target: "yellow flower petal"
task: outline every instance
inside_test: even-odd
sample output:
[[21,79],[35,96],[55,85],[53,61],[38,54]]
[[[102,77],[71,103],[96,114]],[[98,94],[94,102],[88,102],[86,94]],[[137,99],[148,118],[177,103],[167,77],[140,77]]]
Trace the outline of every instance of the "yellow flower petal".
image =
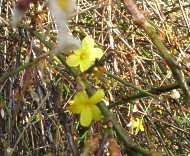
[[139,128],[140,131],[144,131],[143,120],[144,119],[140,119]]
[[74,51],[74,55],[69,56],[67,59],[67,64],[70,66],[74,67],[79,66],[81,72],[83,72],[87,70],[89,68],[95,63],[95,59],[97,58],[100,59],[103,55],[103,51],[99,48],[94,48],[94,41],[91,37],[87,36],[82,40],[82,43],[81,48],[78,49]]
[[101,101],[101,100],[104,96],[104,91],[100,89],[98,90],[97,90],[95,94],[90,98],[89,97],[85,90],[83,91],[78,92],[74,97],[73,104],[72,104],[67,108],[72,112],[78,114],[80,114],[80,121],[81,125],[87,127],[91,125],[92,120],[94,120],[96,121],[101,119],[102,117],[101,111],[100,110],[96,104],[97,103]]
[[82,46],[81,47],[85,49],[89,49],[94,48],[94,41],[90,36],[86,36],[82,41],[82,45],[81,43]]
[[96,58],[100,59],[103,55],[103,50],[99,48],[93,48],[93,52],[94,58]]
[[139,124],[139,120],[138,117],[135,121],[135,119],[131,120],[133,121],[133,128],[137,128]]
[[69,66],[74,67],[78,66],[80,62],[80,57],[77,55],[74,54],[70,55],[68,58],[67,56],[66,62]]
[[95,62],[88,59],[84,60],[80,63],[80,71],[83,72],[90,68],[94,63]]
[[93,115],[93,119],[97,121],[101,119],[102,117],[102,115],[100,109],[97,107],[99,106],[93,105],[92,104],[91,109]]
[[75,7],[75,1],[74,0],[53,0],[56,2],[57,1],[57,5],[65,12],[68,14],[68,13],[72,13],[74,11]]
[[87,91],[81,91],[77,93],[74,97],[74,103],[81,104],[86,103],[87,99],[88,101],[88,96],[86,92]]
[[81,49],[83,48],[80,48],[76,50],[75,49],[74,54],[77,55],[79,58],[81,54]]
[[91,104],[96,104],[102,100],[102,99],[105,95],[103,90],[102,89],[98,89],[92,97],[91,96],[89,100]]
[[69,8],[69,4],[68,0],[58,0],[58,3],[60,7],[64,10],[67,10],[68,6]]
[[82,112],[83,109],[84,111],[86,102],[88,100],[88,96],[85,91],[81,91],[77,93],[74,98],[74,103],[69,106],[68,109],[73,113],[74,113],[78,114]]
[[144,127],[141,123],[139,130],[140,128],[140,131],[144,131]]
[[86,127],[90,126],[92,119],[92,115],[91,108],[90,107],[86,107],[86,109],[83,109],[83,110],[80,115],[80,122],[82,126]]
[[83,105],[76,104],[72,104],[68,107],[68,111],[69,109],[72,113],[79,114],[80,114],[83,109]]
[[140,131],[144,131],[143,121],[142,120],[144,119],[135,118],[137,119],[133,119],[133,125],[132,126],[134,130],[135,128],[135,134],[136,134]]
[[[76,52],[76,56],[77,54],[80,58],[80,60],[81,62],[87,60],[93,60],[93,56],[91,52],[87,49],[84,49],[82,48],[77,51],[79,52]],[[95,59],[94,58],[94,60],[95,60]]]

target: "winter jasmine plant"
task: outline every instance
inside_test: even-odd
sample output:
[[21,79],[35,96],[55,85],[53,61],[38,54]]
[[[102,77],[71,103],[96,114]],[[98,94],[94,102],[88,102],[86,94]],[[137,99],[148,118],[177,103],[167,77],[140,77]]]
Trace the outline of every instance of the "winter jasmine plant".
[[80,114],[80,124],[85,127],[91,126],[90,125],[93,120],[97,121],[101,119],[102,117],[101,111],[100,110],[96,104],[100,102],[103,98],[105,95],[104,96],[104,91],[102,89],[98,89],[93,96],[89,97],[86,92],[85,90],[77,92],[75,96],[74,95],[74,100],[72,101],[70,106],[68,108],[72,113],[76,114]]
[[139,133],[138,132],[142,131],[143,133],[144,129],[143,122],[143,118],[132,118],[132,129],[136,131],[134,133],[135,135]]
[[[72,34],[68,30],[68,22],[67,22],[69,15],[73,13],[75,9],[75,0],[48,0],[48,6],[57,27],[58,32],[57,39],[58,37],[58,42],[57,46],[52,50],[56,53],[62,51],[65,53],[74,52],[66,58],[66,62],[69,66],[74,67],[79,67],[80,71],[83,72],[90,68],[94,64],[96,59],[100,59],[103,55],[103,50],[95,47],[95,42],[91,37],[87,36],[82,40],[82,44],[78,39],[74,38]],[[104,96],[104,90],[98,89],[95,94],[89,97],[85,90],[77,92],[72,103],[68,108],[72,113],[80,115],[80,121],[81,125],[86,127],[90,126],[91,122],[100,120],[103,117],[99,108],[96,104],[101,101]],[[16,26],[19,21],[21,20],[24,15],[24,12],[29,8],[30,4],[39,1],[37,0],[18,0],[13,16],[12,21],[12,26]]]
[[87,36],[82,40],[81,48],[78,49],[74,51],[74,54],[72,54],[68,57],[66,61],[68,65],[72,67],[76,67],[79,66],[81,72],[83,72],[90,68],[95,62],[96,59],[100,59],[103,55],[103,53],[102,49],[94,47],[95,43],[93,39],[91,37]]

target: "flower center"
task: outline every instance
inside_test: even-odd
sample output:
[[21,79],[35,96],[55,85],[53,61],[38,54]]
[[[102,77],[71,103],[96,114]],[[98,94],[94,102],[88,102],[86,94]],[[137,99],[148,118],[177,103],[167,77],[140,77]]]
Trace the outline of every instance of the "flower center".
[[58,0],[58,3],[60,7],[64,10],[67,10],[68,6],[68,0]]
[[85,51],[82,51],[80,55],[80,59],[83,60],[87,58],[88,56]]

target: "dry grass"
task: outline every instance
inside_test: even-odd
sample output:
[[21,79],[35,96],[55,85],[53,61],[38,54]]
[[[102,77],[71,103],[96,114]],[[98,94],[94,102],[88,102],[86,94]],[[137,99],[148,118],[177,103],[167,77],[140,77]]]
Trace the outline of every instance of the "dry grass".
[[[134,93],[140,92],[108,76],[101,76],[99,80],[92,74],[87,75],[93,85],[100,86],[105,90],[107,99],[111,105],[117,105],[110,108],[117,116],[119,122],[126,130],[129,135],[129,139],[144,148],[154,151],[160,151],[169,155],[184,155],[188,153],[190,148],[190,135],[189,131],[190,119],[189,106],[183,104],[183,96],[180,89],[176,90],[182,95],[178,99],[174,93],[169,89],[162,88],[174,83],[171,72],[166,63],[157,53],[157,50],[142,29],[136,25],[123,2],[114,0],[104,1],[98,0],[94,1],[78,0],[78,9],[69,22],[70,28],[74,35],[82,39],[87,33],[95,39],[97,44],[105,50],[104,65],[105,69],[122,80],[126,80],[139,88],[147,90],[154,88],[161,87],[162,91],[154,93],[154,96],[143,98],[141,96],[131,100],[130,96]],[[13,155],[77,155],[76,153],[82,151],[88,134],[97,137],[104,136],[104,129],[101,122],[94,124],[90,129],[86,129],[79,126],[78,122],[78,117],[72,115],[65,109],[69,101],[73,96],[77,89],[76,82],[61,62],[56,59],[49,58],[39,62],[41,63],[20,72],[20,73],[9,78],[0,86],[0,105],[1,109],[0,124],[0,155],[10,155],[11,150]],[[9,24],[14,2],[9,0],[0,0],[0,76],[7,72],[13,71],[26,62],[48,52],[50,50],[31,32],[36,31],[45,34],[46,42],[55,43],[56,28],[47,10],[47,2],[42,0],[28,11],[25,17],[22,21],[22,25],[17,29],[13,30]],[[188,17],[190,13],[188,1],[174,0],[137,0],[136,4],[142,9],[149,20],[156,27],[161,38],[167,48],[184,70],[185,76],[189,76],[189,68],[190,58],[189,41],[190,21]],[[140,132],[136,135],[131,134],[131,128],[128,126],[132,117],[143,117],[145,132]],[[122,152],[126,153],[119,138],[117,140]],[[103,155],[107,154],[107,146]],[[101,146],[102,142],[95,144]]]

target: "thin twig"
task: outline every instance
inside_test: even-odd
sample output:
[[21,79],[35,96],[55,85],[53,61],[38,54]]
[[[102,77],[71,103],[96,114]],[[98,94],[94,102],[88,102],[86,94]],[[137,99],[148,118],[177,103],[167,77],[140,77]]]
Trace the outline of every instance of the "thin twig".
[[[172,91],[174,89],[179,89],[180,87],[178,83],[175,83],[165,86],[154,88],[152,88],[146,91],[147,92],[153,95],[160,95],[160,94]],[[109,106],[111,107],[115,107],[121,105],[123,105],[123,101],[125,103],[129,102],[133,100],[139,99],[151,96],[146,93],[141,92],[141,93],[138,92],[133,94],[122,98],[122,100],[117,102],[118,103],[113,103],[113,104]],[[187,83],[190,85],[190,78],[186,78]]]

